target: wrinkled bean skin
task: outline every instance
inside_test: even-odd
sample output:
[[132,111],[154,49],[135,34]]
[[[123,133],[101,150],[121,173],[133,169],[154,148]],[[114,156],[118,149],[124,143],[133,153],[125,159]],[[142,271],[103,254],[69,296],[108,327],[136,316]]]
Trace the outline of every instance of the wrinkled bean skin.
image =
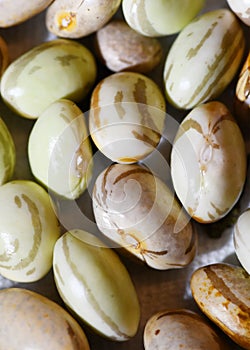
[[161,61],[163,54],[161,43],[155,38],[146,37],[138,33],[131,28],[122,20],[114,20],[110,22],[96,33],[96,52],[102,62],[113,72],[128,71],[132,71],[146,74],[157,67]]

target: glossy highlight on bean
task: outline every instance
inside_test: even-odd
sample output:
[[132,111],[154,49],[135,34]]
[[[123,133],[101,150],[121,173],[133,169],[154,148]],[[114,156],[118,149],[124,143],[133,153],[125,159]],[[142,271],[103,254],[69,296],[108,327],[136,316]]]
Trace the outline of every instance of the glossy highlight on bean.
[[0,227],[0,274],[8,279],[19,282],[31,282],[38,281],[48,273],[52,266],[52,260],[54,244],[60,235],[60,228],[50,199],[46,191],[40,186],[33,181],[25,180],[14,180],[5,184],[0,187],[0,202],[1,206]]
[[[56,243],[54,252],[53,265],[55,280],[59,294],[70,309],[88,326],[94,331],[106,338],[120,342],[129,340],[137,333],[140,317],[140,307],[136,291],[128,272],[116,253],[95,236],[85,231],[76,229],[65,233]],[[84,265],[84,269],[80,268]]]

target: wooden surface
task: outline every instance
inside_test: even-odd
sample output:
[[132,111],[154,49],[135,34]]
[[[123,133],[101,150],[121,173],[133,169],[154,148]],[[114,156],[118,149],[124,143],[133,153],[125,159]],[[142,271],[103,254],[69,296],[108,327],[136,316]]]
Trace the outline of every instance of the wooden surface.
[[[186,268],[178,270],[157,271],[137,263],[123,256],[118,252],[129,271],[138,293],[141,307],[141,319],[139,331],[135,337],[126,343],[117,343],[106,340],[84,328],[87,334],[92,350],[143,350],[143,330],[147,319],[155,313],[166,309],[187,308],[199,312],[191,295],[189,284],[190,277],[193,271],[200,266],[216,262],[226,262],[238,264],[234,251],[231,227],[222,233],[221,237],[216,239],[210,238],[208,233],[213,229],[208,226],[204,229],[201,225],[196,225],[199,238],[199,243],[197,255],[192,263]],[[5,39],[9,48],[11,61],[41,42],[55,38],[47,32],[44,22],[44,12],[22,24],[8,29],[0,29],[0,33]],[[34,122],[20,117],[12,112],[0,101],[0,114],[8,126],[14,138],[17,151],[17,161],[14,178],[27,179],[32,179],[27,158],[27,144],[28,136]],[[6,279],[0,277],[0,288],[7,288],[15,285],[34,290],[48,297],[62,305],[63,304],[56,291],[52,271],[39,282],[27,284],[16,284]],[[89,219],[93,221],[90,199],[88,194],[84,194],[77,203],[80,209]],[[235,80],[219,99],[225,101],[230,109]],[[158,68],[149,75],[162,87],[162,78],[161,80],[164,59]],[[226,1],[207,0],[207,7],[203,10],[208,10],[226,6]],[[248,183],[239,205],[240,211],[249,205]],[[175,36],[161,39],[164,48],[164,58]],[[65,226],[74,226],[74,219],[68,209],[61,208],[68,221]],[[186,112],[179,112],[168,106],[168,112],[178,120],[184,116]],[[79,40],[93,51],[93,36]],[[111,73],[100,64],[98,80]],[[167,159],[169,148],[164,142],[161,146]],[[240,349],[226,337],[225,341],[231,344],[231,349]],[[250,32],[245,28],[248,37]],[[87,109],[87,104],[83,107]]]

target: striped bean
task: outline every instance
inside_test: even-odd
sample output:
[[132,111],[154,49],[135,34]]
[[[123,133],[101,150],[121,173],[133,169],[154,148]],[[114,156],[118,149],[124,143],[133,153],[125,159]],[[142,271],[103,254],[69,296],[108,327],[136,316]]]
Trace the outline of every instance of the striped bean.
[[138,259],[154,269],[163,270],[177,268],[181,268],[189,264],[192,260],[196,251],[196,235],[192,228],[189,218],[184,212],[171,191],[164,182],[157,177],[147,168],[141,165],[113,164],[104,170],[98,177],[95,183],[92,199],[93,201],[93,208],[96,222],[101,232],[116,245],[121,246]]
[[190,109],[206,101],[217,98],[229,84],[237,72],[243,56],[245,45],[245,41],[243,31],[235,15],[229,9],[221,9],[208,12],[199,17],[184,28],[174,42],[166,58],[164,73],[165,90],[168,101],[178,108],[183,109]]
[[91,52],[84,46],[77,42],[64,39],[56,39],[36,46],[25,53],[10,64],[3,74],[1,82],[1,94],[4,101],[9,107],[22,116],[31,119],[35,119],[52,103],[61,98],[68,98],[76,102],[84,98],[93,84],[96,77],[96,65],[95,60]]
[[158,37],[173,34],[178,32],[190,22],[199,12],[203,8],[205,1],[203,0],[182,0],[181,4],[175,0],[123,0],[122,7],[124,16],[128,24],[136,31],[146,36],[154,37]]
[[236,343],[246,349],[250,350],[250,301],[249,297],[250,293],[250,277],[243,268],[237,266],[220,263],[217,263],[199,268],[199,269],[194,272],[191,279],[191,288],[194,298],[198,305],[205,314],[208,317],[228,335]]
[[247,25],[249,26],[250,24],[250,5],[249,1],[245,0],[227,0],[228,5],[229,5],[232,10],[240,19],[242,21]]
[[91,97],[91,102],[89,122],[89,126],[91,137],[100,151],[113,161],[121,163],[134,163],[144,158],[156,148],[161,138],[164,126],[165,114],[166,109],[164,96],[156,83],[145,75],[132,72],[122,72],[112,74],[101,81],[95,88]]
[[116,253],[103,243],[95,236],[85,231],[79,230],[72,230],[64,234],[57,242],[54,250],[53,267],[55,280],[59,293],[66,304],[80,319],[98,333],[110,339],[118,341],[124,341],[129,339],[134,336],[137,331],[140,317],[140,309],[136,292],[128,272]]
[[52,267],[52,257],[54,245],[60,234],[60,230],[56,216],[51,204],[51,201],[46,191],[40,186],[33,181],[23,180],[16,180],[6,183],[0,187],[0,205],[1,209],[0,224],[0,274],[8,279],[19,282],[33,282],[38,280],[45,276]]
[[246,178],[247,159],[245,145],[243,137],[238,125],[228,109],[225,105],[217,101],[202,104],[196,107],[185,117],[180,125],[174,141],[171,156],[171,171],[174,187],[177,195],[190,216],[199,222],[205,223],[209,223],[217,221],[225,216],[233,207],[239,199],[242,192]]

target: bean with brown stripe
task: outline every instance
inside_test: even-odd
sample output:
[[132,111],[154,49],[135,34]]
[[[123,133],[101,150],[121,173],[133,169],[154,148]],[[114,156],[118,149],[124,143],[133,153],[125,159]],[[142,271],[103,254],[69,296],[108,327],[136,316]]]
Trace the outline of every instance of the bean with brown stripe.
[[95,183],[92,197],[95,219],[100,230],[106,237],[125,249],[134,256],[149,266],[156,269],[163,270],[183,267],[189,264],[192,260],[196,251],[196,235],[190,222],[188,217],[183,210],[166,184],[153,174],[149,169],[144,166],[133,164],[113,164],[104,170],[98,177]]
[[191,288],[194,299],[202,311],[234,341],[245,349],[250,349],[250,276],[243,268],[236,266],[222,263],[218,263],[205,266],[200,268],[193,273],[191,280]]
[[145,350],[156,350],[160,349],[177,350],[177,349],[188,350],[192,349],[199,350],[209,349],[210,350],[228,350],[229,348],[227,344],[222,340],[217,332],[205,320],[205,319],[198,314],[188,309],[177,309],[175,310],[166,310],[155,313],[147,322],[144,331],[144,342]]

